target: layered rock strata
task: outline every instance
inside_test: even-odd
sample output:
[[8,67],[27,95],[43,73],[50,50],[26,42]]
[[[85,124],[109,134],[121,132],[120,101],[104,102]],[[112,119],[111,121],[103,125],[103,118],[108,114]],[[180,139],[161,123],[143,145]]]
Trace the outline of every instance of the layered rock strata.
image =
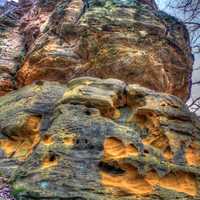
[[190,92],[190,80],[193,60],[191,54],[191,50],[189,46],[189,37],[186,29],[183,23],[165,13],[158,10],[154,1],[145,0],[137,1],[118,1],[120,0],[88,1],[77,0],[69,1],[65,0],[49,1],[33,1],[27,0],[22,2],[29,6],[29,11],[24,13],[20,21],[20,31],[24,36],[23,41],[25,56],[20,65],[15,79],[18,88],[38,80],[57,81],[64,83],[74,78],[82,76],[90,76],[102,78],[117,78],[129,83],[136,83],[154,90],[175,95],[186,101]]
[[9,178],[17,198],[24,199],[52,199],[56,200],[63,199],[137,199],[148,200],[152,199],[157,200],[180,199],[195,200],[199,199],[199,171],[200,161],[199,157],[200,151],[200,124],[196,116],[189,112],[185,105],[179,98],[163,93],[156,92],[135,84],[127,85],[122,81],[115,79],[101,79],[89,77],[83,77],[70,81],[66,86],[53,82],[46,82],[40,81],[30,86],[25,87],[0,98],[0,115],[1,133],[0,146],[2,159],[0,165],[0,171]]
[[[7,2],[5,7],[0,8],[0,81],[0,104],[0,172],[1,180],[7,180],[12,188],[12,192],[17,200],[49,199],[58,200],[66,199],[99,200],[117,199],[124,200],[199,200],[200,160],[200,123],[198,119],[184,104],[189,96],[193,58],[191,52],[188,33],[183,23],[159,10],[153,0],[128,1],[114,0],[70,0],[20,0],[19,3]],[[6,189],[3,184],[1,191],[2,195]]]

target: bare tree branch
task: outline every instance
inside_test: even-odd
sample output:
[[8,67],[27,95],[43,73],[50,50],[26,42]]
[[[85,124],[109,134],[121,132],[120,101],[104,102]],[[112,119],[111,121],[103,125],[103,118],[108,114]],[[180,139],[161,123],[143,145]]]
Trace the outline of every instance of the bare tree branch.
[[195,81],[197,82],[193,82],[192,85],[196,85],[200,84],[200,81]]
[[189,105],[188,106],[189,108],[196,104],[200,99],[200,97],[199,97],[194,100],[191,101],[193,102]]

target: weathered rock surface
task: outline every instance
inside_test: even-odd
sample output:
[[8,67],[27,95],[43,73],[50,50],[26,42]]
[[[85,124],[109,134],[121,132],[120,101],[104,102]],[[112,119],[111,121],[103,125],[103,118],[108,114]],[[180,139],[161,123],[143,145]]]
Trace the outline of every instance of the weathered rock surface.
[[184,25],[176,19],[162,12],[157,10],[155,2],[146,0],[138,1],[121,1],[117,0],[91,1],[74,0],[72,1],[63,0],[61,1],[36,1],[29,12],[24,16],[21,25],[21,29],[25,36],[25,45],[27,52],[25,60],[17,74],[18,87],[30,84],[37,80],[57,81],[64,83],[76,77],[85,76],[90,76],[102,78],[117,78],[128,83],[137,83],[150,89],[175,95],[186,101],[189,95],[190,89],[190,80],[193,61],[189,44],[189,39],[187,31]]
[[29,10],[31,5],[29,0],[24,0],[19,4],[13,1],[9,1],[5,3],[4,7],[0,7],[0,96],[1,96],[17,88],[16,79],[16,74],[24,60],[25,55],[26,53],[24,41],[25,38],[24,35],[20,29],[22,16]]
[[[77,0],[19,0],[19,3],[7,2],[5,7],[0,8],[0,97],[0,144],[0,174],[0,180],[8,180],[15,198],[21,200],[46,199],[59,200],[64,199],[75,200],[116,200],[200,200],[200,123],[197,117],[188,110],[184,103],[188,98],[190,91],[190,80],[193,60],[190,49],[188,32],[182,22],[158,10],[154,0],[129,1],[115,0],[91,0],[87,1]],[[0,199],[5,191],[9,191],[6,183],[0,185]]]
[[199,190],[200,162],[200,124],[195,115],[189,112],[185,105],[179,98],[163,93],[159,93],[135,84],[127,85],[122,81],[115,79],[101,79],[89,77],[82,77],[71,81],[66,85],[53,82],[39,81],[32,85],[25,87],[0,98],[0,113],[1,137],[0,142],[1,156],[0,171],[9,178],[13,187],[13,191],[17,199],[51,199],[55,200],[66,199],[97,199],[101,200],[116,199],[167,200],[171,199],[184,200],[196,200],[200,198]]
[[3,9],[0,13],[0,96],[1,96],[10,91],[11,91],[16,88],[15,80],[15,76],[18,69],[20,60],[23,52],[22,37],[19,32],[18,27],[17,25],[21,16],[18,5],[15,2],[6,4],[5,9]]

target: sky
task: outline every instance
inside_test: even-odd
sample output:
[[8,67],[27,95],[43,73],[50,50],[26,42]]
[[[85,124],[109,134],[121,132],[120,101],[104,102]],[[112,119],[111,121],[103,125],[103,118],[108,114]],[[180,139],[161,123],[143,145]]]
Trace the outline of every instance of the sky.
[[157,5],[158,5],[161,10],[165,9],[166,5],[168,1],[169,0],[156,0]]

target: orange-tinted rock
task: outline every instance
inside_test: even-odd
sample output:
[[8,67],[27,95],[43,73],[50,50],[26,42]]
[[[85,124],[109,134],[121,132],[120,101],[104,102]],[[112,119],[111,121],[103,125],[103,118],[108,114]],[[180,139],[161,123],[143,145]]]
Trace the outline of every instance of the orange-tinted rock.
[[124,192],[140,195],[148,195],[152,193],[153,191],[153,187],[140,175],[138,173],[136,168],[130,165],[126,165],[128,164],[120,166],[126,172],[122,174],[124,175],[115,175],[104,172],[101,173],[102,179],[102,184],[108,187],[114,187]]
[[51,155],[46,155],[42,162],[42,169],[45,169],[55,167],[57,164],[58,166],[58,160],[55,155],[53,155],[49,154]]
[[[53,199],[58,197],[62,199],[79,197],[83,199],[118,199],[123,200],[132,199],[153,200],[157,197],[164,200],[174,199],[183,200],[191,200],[198,199],[200,194],[198,189],[200,184],[199,161],[198,156],[200,152],[200,124],[198,118],[190,112],[179,98],[165,93],[159,93],[137,85],[128,85],[122,81],[114,79],[102,79],[91,77],[82,77],[70,81],[66,86],[53,82],[39,81],[32,85],[27,86],[0,98],[0,147],[1,153],[0,170],[9,178],[15,190],[26,184],[26,188],[21,192],[17,193],[17,198],[30,198]],[[16,169],[11,173],[12,168]]]
[[196,166],[200,166],[200,144],[198,143],[194,144],[196,143],[191,143],[193,144],[190,144],[188,148],[186,150],[186,160],[189,165]]
[[[135,1],[107,0],[103,1],[61,0],[20,0],[18,4],[13,4],[17,9],[13,12],[14,20],[1,9],[0,13],[6,18],[0,18],[0,26],[3,30],[0,41],[0,96],[4,95],[0,100],[0,172],[5,176],[9,178],[18,199],[94,199],[99,200],[116,199],[167,200],[171,199],[182,200],[199,200],[200,175],[199,171],[200,165],[200,123],[196,116],[192,114],[178,97],[185,101],[188,97],[190,89],[190,80],[193,60],[191,54],[188,33],[182,22],[158,10],[154,1],[146,0]],[[4,94],[18,87],[17,91],[6,95]]]
[[104,142],[104,158],[105,160],[109,158],[116,158],[125,157],[131,155],[138,155],[138,151],[137,150],[134,146],[135,145],[130,144],[126,146],[123,143],[123,142],[115,138],[107,138]]
[[12,157],[16,158],[20,160],[25,160],[32,152],[35,147],[40,141],[40,135],[39,131],[40,127],[39,128],[40,122],[40,118],[34,116],[30,116],[22,126],[18,133],[10,138],[6,139],[1,139],[0,142],[0,147],[5,153],[8,157]]
[[122,174],[124,175],[112,175],[105,172],[101,172],[102,180],[102,184],[103,184],[108,187],[113,187],[117,188],[122,191],[129,193],[137,194],[138,195],[147,196],[153,193],[153,189],[157,186],[159,186],[167,189],[185,193],[192,196],[196,196],[198,191],[197,185],[194,178],[191,174],[180,172],[168,174],[167,176],[160,178],[155,172],[151,172],[147,173],[147,175],[143,177],[138,173],[137,169],[130,165],[121,165],[123,166],[119,166],[126,172]]
[[54,142],[54,140],[52,136],[50,135],[46,135],[42,138],[42,142],[46,145],[52,145]]
[[192,196],[196,196],[198,192],[197,183],[196,185],[195,179],[191,174],[182,172],[177,172],[169,174],[166,176],[161,178],[154,172],[149,172],[145,178],[145,179],[150,185],[154,186],[158,185],[164,188],[170,189],[174,190],[178,192],[183,192],[188,194]]
[[[27,32],[27,38],[36,32],[37,32],[35,39],[28,39],[27,44],[29,51],[22,67],[17,74],[18,86],[28,85],[37,80],[52,80],[62,82],[66,82],[76,77],[85,76],[90,76],[102,78],[117,78],[123,80],[128,83],[137,83],[151,89],[176,95],[186,101],[190,92],[190,80],[193,62],[189,45],[189,39],[187,31],[184,25],[176,19],[160,11],[150,8],[155,6],[154,1],[142,1],[140,3],[125,1],[121,2],[116,0],[109,7],[109,1],[102,2],[101,6],[92,1],[89,3],[90,9],[86,8],[81,0],[74,0],[69,3],[61,2],[54,11],[41,9],[38,13],[31,18],[33,22],[29,23],[24,27],[29,27],[30,31]],[[144,4],[150,4],[150,6],[144,6]],[[31,26],[35,27],[32,32]],[[34,16],[37,18],[35,22]]]

